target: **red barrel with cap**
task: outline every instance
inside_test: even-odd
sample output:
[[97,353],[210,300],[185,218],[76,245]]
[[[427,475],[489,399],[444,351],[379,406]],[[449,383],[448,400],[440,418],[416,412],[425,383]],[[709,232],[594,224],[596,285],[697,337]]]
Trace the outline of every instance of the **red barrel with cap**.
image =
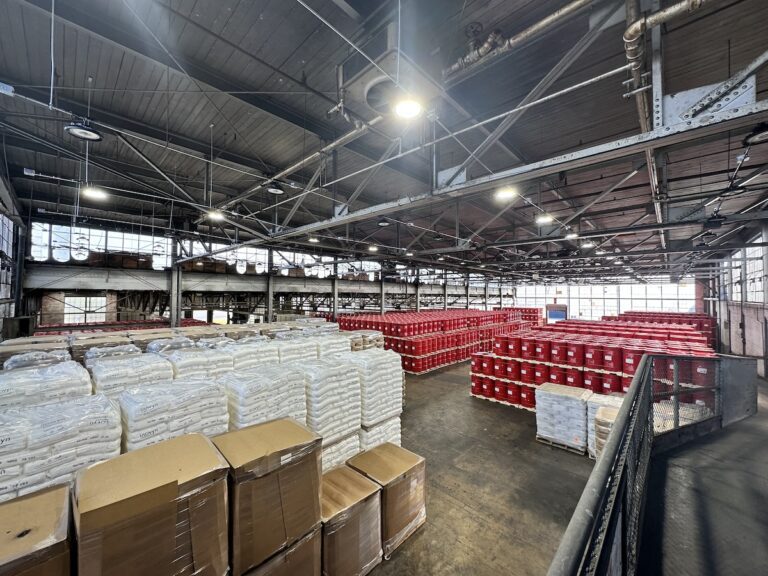
[[633,376],[622,376],[621,379],[621,387],[622,391],[626,393],[629,389],[631,385],[633,378]]
[[537,361],[544,362],[550,362],[551,341],[547,338],[537,338],[535,341],[535,357]]
[[532,337],[521,336],[520,340],[521,342],[521,358],[529,360],[535,359],[535,339]]
[[567,346],[567,353],[566,364],[572,366],[578,366],[580,367],[584,365],[584,344],[580,342],[569,342]]
[[566,369],[558,366],[550,367],[550,375],[549,382],[554,384],[565,385],[566,381]]
[[534,372],[533,365],[529,362],[522,361],[520,364],[520,381],[524,383],[530,384],[534,384]]
[[621,347],[616,345],[603,344],[603,369],[612,372],[622,372],[623,366],[623,356]]
[[506,375],[505,377],[507,380],[518,381],[520,380],[520,361],[513,359],[509,359],[506,363]]
[[715,363],[712,357],[701,356],[691,361],[691,377],[693,385],[702,386],[715,386]]
[[494,396],[496,400],[507,402],[507,385],[505,382],[498,380],[494,380]]
[[480,395],[482,391],[482,377],[472,373],[471,378],[471,393],[476,395]]
[[637,370],[641,359],[644,353],[644,349],[633,347],[625,347],[623,353],[623,360],[622,371],[626,374],[633,375]]
[[509,403],[517,405],[520,404],[521,398],[520,399],[521,391],[521,386],[518,384],[509,383],[507,386],[507,400]]
[[534,364],[534,383],[537,385],[541,385],[549,381],[550,372],[549,370],[549,366],[545,364]]
[[495,392],[494,385],[495,381],[490,378],[482,377],[482,395],[489,398],[494,397]]
[[510,335],[507,337],[508,349],[505,355],[512,358],[521,358],[521,337],[514,335]]
[[603,349],[601,345],[593,343],[585,343],[584,348],[584,366],[593,369],[602,369],[603,363]]
[[560,340],[555,340],[551,342],[550,353],[550,363],[562,365],[566,364],[567,354],[567,342]]
[[535,408],[535,389],[527,386],[521,386],[520,397],[520,405],[529,408]]
[[494,353],[499,356],[508,356],[508,337],[504,335],[499,335],[494,337]]
[[621,376],[617,374],[609,373],[607,374],[603,374],[603,393],[608,394],[621,391]]
[[493,375],[499,378],[506,378],[506,360],[502,358],[496,357],[493,359],[494,365],[494,371]]
[[598,372],[585,370],[583,373],[583,382],[584,388],[589,390],[595,393],[603,393],[603,375]]
[[482,373],[489,376],[493,376],[494,370],[493,357],[486,353],[482,354]]
[[583,388],[583,372],[575,368],[568,368],[566,371],[566,385],[579,388]]

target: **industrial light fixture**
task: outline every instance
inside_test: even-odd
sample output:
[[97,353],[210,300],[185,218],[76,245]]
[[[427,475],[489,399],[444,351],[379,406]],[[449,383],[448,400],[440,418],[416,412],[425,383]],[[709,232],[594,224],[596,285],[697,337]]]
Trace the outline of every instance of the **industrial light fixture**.
[[243,274],[246,272],[247,268],[247,262],[244,260],[238,260],[236,264],[236,272],[239,274]]
[[743,144],[746,146],[750,146],[763,143],[768,141],[768,123],[761,123],[755,127],[751,133],[744,139]]
[[102,135],[96,130],[92,128],[85,122],[72,122],[64,127],[64,131],[68,134],[78,139],[93,142],[102,140]]
[[439,241],[443,240],[443,236],[441,234],[437,233],[435,233],[432,240]]
[[378,247],[374,245],[370,245],[368,248],[368,251],[372,252],[376,252],[378,251]]
[[395,103],[394,110],[395,114],[400,117],[406,119],[411,119],[420,115],[422,111],[422,106],[419,102],[412,98],[406,97]]
[[82,195],[88,198],[96,200],[104,200],[109,196],[106,192],[100,188],[96,187],[91,184],[87,184],[82,190]]
[[390,225],[390,222],[385,218],[381,218],[377,223],[378,226],[381,227],[386,227]]
[[413,252],[412,252],[409,251],[405,253],[405,256],[410,257],[412,257],[414,255]]
[[590,249],[595,247],[595,243],[591,241],[587,241],[581,244],[581,248],[586,249]]
[[480,264],[479,266],[480,268],[484,268],[487,266],[484,264]]
[[594,253],[597,255],[603,255],[607,254],[607,252],[603,250],[598,250]]
[[203,262],[201,261],[197,261],[195,265],[198,266],[203,266]]
[[207,215],[210,220],[215,221],[220,221],[224,219],[224,214],[221,212],[217,210],[212,210],[207,212]]
[[271,183],[267,188],[267,192],[274,195],[282,195],[284,194],[284,190],[278,185],[275,183]]
[[436,260],[440,261],[444,261],[446,259],[442,256],[441,256]]
[[575,232],[569,232],[564,236],[565,240],[574,240],[578,238],[578,234]]
[[544,225],[552,223],[554,219],[553,216],[547,213],[542,213],[537,215],[535,219],[536,224],[540,225]]
[[518,193],[514,187],[506,187],[496,191],[495,196],[496,200],[503,201],[507,201],[511,200],[516,197],[517,197]]
[[311,236],[307,240],[311,243],[319,243],[320,241],[317,237]]

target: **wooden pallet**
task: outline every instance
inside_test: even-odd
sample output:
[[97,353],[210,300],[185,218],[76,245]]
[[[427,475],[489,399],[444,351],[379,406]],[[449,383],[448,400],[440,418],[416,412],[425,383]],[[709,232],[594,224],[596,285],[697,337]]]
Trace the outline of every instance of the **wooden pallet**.
[[582,455],[586,454],[586,449],[580,449],[560,443],[554,441],[537,435],[536,440],[542,443],[550,446],[556,448],[562,449],[575,454]]
[[501,401],[495,398],[492,398],[481,395],[474,394],[470,392],[470,396],[476,398],[499,404],[528,411],[535,412],[535,408],[531,408],[517,404],[513,404],[508,402]]

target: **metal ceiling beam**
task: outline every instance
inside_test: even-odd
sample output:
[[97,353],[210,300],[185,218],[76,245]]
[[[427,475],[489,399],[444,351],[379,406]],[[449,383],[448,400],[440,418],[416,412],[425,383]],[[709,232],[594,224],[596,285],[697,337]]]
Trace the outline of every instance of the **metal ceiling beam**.
[[[261,110],[294,126],[313,133],[322,140],[331,141],[338,137],[338,130],[333,126],[325,122],[317,120],[270,97],[256,94],[242,94],[247,88],[229,79],[225,78],[217,71],[197,62],[175,53],[172,58],[155,42],[146,39],[112,23],[87,12],[65,0],[59,0],[56,6],[56,18],[89,33],[94,34],[113,45],[130,51],[151,62],[165,66],[223,92],[242,92],[237,94],[229,94],[230,97]],[[362,157],[373,160],[377,157],[378,153],[359,143],[351,142],[344,146]],[[390,168],[423,182],[426,175],[414,170],[400,161],[394,161]],[[42,11],[47,15],[50,15],[50,0],[19,0]]]
[[325,166],[325,159],[323,158],[305,187],[302,194],[296,198],[288,213],[285,217],[282,224],[283,228],[287,227],[305,199],[309,190],[313,189]]

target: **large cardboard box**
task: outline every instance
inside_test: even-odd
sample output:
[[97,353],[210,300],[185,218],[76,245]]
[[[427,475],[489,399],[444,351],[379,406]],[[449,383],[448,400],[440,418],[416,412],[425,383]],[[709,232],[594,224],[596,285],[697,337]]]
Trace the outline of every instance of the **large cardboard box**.
[[380,486],[347,466],[343,466],[331,470],[323,475],[321,505],[323,525],[323,576],[364,576],[380,563],[382,558],[381,533],[381,509]]
[[425,462],[424,458],[391,443],[385,443],[359,454],[347,461],[347,465],[361,473],[382,487],[382,545],[384,557],[388,558],[392,552],[426,521],[425,491]]
[[69,518],[69,486],[57,486],[14,499],[0,504],[0,576],[68,576],[70,572],[70,551],[68,538]]
[[132,574],[145,576],[190,575],[223,576],[227,571],[227,463],[207,438],[200,434],[188,434],[134,451],[82,470],[77,477],[73,503],[78,550],[79,576],[121,576]]
[[248,574],[248,576],[321,576],[321,531],[318,527],[286,549],[271,558]]
[[289,418],[285,418],[245,428],[215,437],[213,442],[230,464],[230,491],[231,501],[230,554],[233,576],[239,576],[303,537],[320,524],[320,471],[321,437]]

